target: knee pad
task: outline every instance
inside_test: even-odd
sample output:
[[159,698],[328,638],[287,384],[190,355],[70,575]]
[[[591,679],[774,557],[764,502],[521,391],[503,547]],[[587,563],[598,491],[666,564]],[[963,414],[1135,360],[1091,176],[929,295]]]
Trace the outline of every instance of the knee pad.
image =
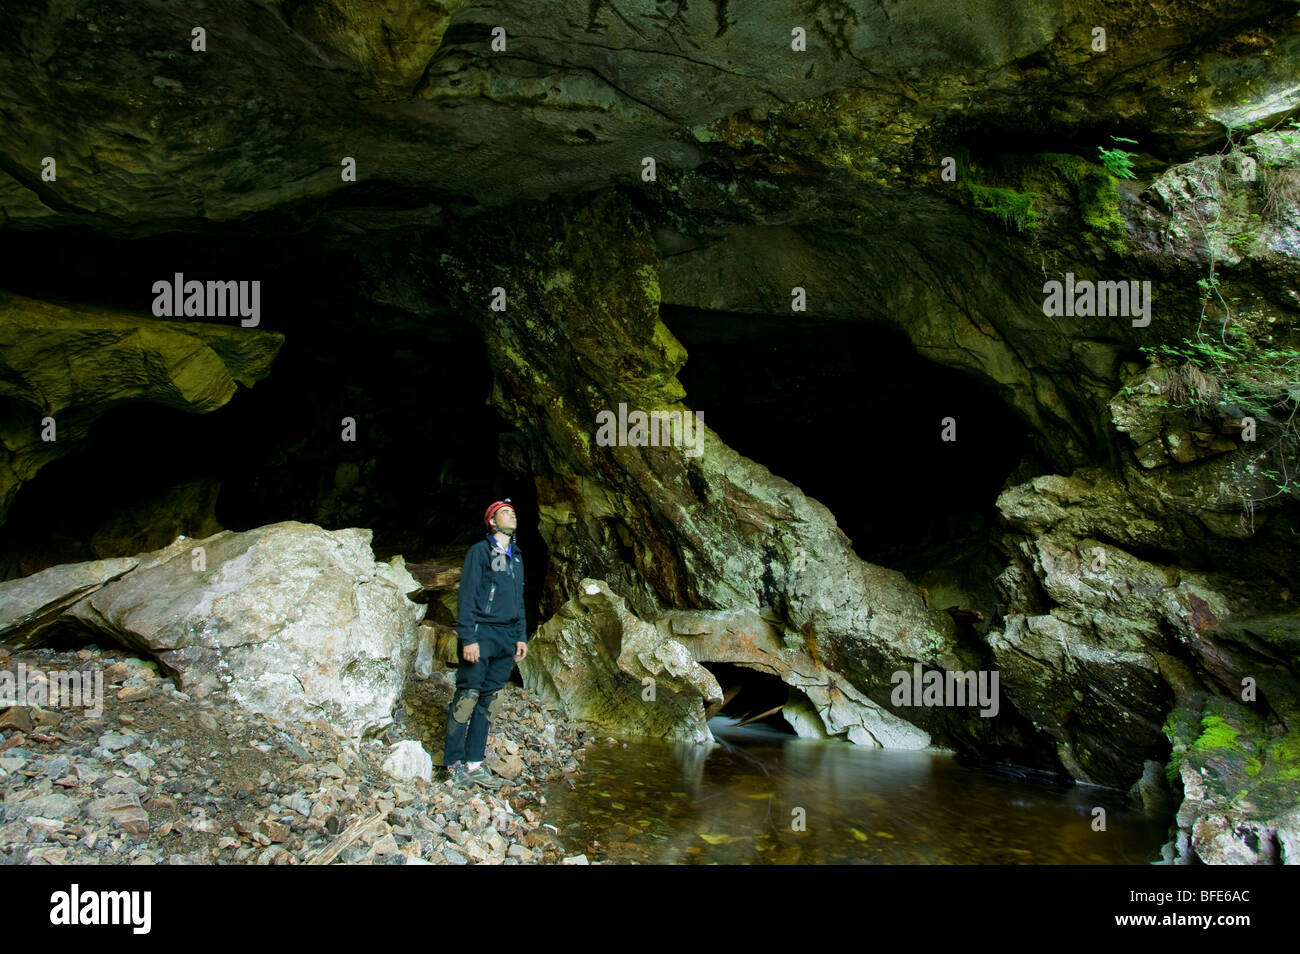
[[479,695],[478,704],[484,711],[491,718],[496,716],[496,711],[497,691],[493,692]]
[[470,689],[459,695],[453,706],[452,713],[453,719],[458,723],[467,723],[479,699],[479,691]]

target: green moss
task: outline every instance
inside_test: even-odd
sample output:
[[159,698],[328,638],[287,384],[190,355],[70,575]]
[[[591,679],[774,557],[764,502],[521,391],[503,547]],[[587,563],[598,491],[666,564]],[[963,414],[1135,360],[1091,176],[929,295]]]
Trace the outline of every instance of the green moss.
[[652,342],[662,353],[661,365],[667,372],[675,374],[686,362],[688,356],[686,350],[662,321],[657,321],[653,331]]
[[[1270,742],[1266,748],[1266,756],[1271,772],[1272,778],[1280,782],[1293,782],[1300,781],[1300,727],[1293,728],[1285,735]],[[1292,718],[1291,725],[1298,726],[1296,720]]]
[[[1294,804],[1294,795],[1300,780],[1300,712],[1291,706],[1281,706],[1277,712],[1281,726],[1232,700],[1213,696],[1206,699],[1198,720],[1195,710],[1175,708],[1166,719],[1163,729],[1175,750],[1165,770],[1172,787],[1176,787],[1180,778],[1180,766],[1185,760],[1204,774],[1209,769],[1207,780],[1211,785],[1223,784],[1223,796],[1250,803],[1249,811],[1267,816]],[[1283,727],[1289,728],[1284,735],[1275,735]]]
[[1165,776],[1172,789],[1177,789],[1181,782],[1181,764],[1183,757],[1183,751],[1195,732],[1197,724],[1193,713],[1184,708],[1176,708],[1170,711],[1162,728],[1163,733],[1170,741],[1173,747],[1169,762],[1165,765]]
[[566,269],[558,269],[551,273],[543,275],[540,283],[543,293],[550,293],[557,290],[564,292],[572,292],[574,284],[574,273]]
[[1268,757],[1281,761],[1300,765],[1300,733],[1294,730],[1285,736],[1272,742],[1268,748]]
[[1032,232],[1040,225],[1042,214],[1048,204],[1065,205],[1076,210],[1081,228],[1092,233],[1112,251],[1121,254],[1128,250],[1128,238],[1115,181],[1100,165],[1076,155],[1051,153],[1027,155],[1001,155],[986,163],[976,163],[966,149],[954,149],[963,201],[980,211],[996,215],[1006,224],[1014,223],[1021,232]]
[[1007,226],[1014,224],[1020,232],[1032,232],[1039,226],[1040,216],[1035,207],[1041,198],[1037,193],[1025,193],[1002,187],[963,183],[962,188],[975,209],[995,215]]
[[658,309],[661,302],[661,292],[658,269],[653,265],[647,264],[639,267],[635,273],[647,300],[652,303],[653,308]]
[[1202,718],[1201,723],[1202,733],[1192,745],[1192,751],[1203,755],[1214,749],[1228,749],[1235,748],[1240,733],[1219,716],[1210,715]]
[[1079,186],[1079,208],[1085,225],[1100,237],[1110,249],[1120,255],[1129,250],[1128,235],[1124,218],[1119,208],[1117,191],[1109,181],[1104,187],[1091,183]]
[[1095,176],[1104,174],[1099,167],[1077,156],[1066,154],[1043,153],[1025,156],[1009,155],[1000,157],[999,161],[1006,177],[1023,188],[1033,190],[1059,203],[1069,203],[1075,200],[1078,188]]
[[1128,243],[1124,219],[1119,207],[1119,195],[1114,178],[1101,166],[1076,155],[1048,153],[1035,155],[1025,167],[1023,174],[1028,182],[1034,183],[1059,199],[1072,202],[1078,212],[1084,226],[1118,254],[1127,251]]
[[1179,710],[1175,709],[1170,711],[1162,728],[1163,734],[1172,742],[1177,741],[1177,730],[1179,722]]
[[1181,777],[1181,756],[1175,753],[1165,767],[1165,773],[1166,779],[1171,788],[1176,786]]

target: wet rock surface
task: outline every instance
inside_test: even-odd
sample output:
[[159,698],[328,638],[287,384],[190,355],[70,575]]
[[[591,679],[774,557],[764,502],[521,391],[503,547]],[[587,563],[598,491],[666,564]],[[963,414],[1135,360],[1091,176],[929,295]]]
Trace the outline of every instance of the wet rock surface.
[[354,747],[326,722],[283,723],[241,710],[226,698],[192,699],[159,673],[155,663],[111,650],[15,650],[0,643],[0,669],[14,673],[23,664],[28,702],[38,685],[57,686],[59,670],[98,672],[103,684],[102,711],[35,705],[9,707],[0,734],[0,864],[470,864],[560,863],[566,855],[557,831],[546,826],[543,783],[580,772],[586,752],[584,736],[534,695],[510,684],[503,690],[486,761],[508,783],[496,791],[454,788],[438,766],[432,779],[395,777],[383,771],[386,758],[420,745],[439,763],[446,708],[453,689],[451,674],[439,669],[426,681],[412,681],[385,735]]

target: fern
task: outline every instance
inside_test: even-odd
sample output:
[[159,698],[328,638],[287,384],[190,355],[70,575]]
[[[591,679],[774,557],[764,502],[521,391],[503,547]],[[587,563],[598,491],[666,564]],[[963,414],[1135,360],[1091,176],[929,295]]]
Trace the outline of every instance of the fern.
[[[1132,172],[1132,160],[1138,155],[1119,148],[1110,149],[1100,146],[1098,148],[1100,159],[1104,167],[1116,178],[1135,179],[1136,175]],[[1112,136],[1112,141],[1137,144],[1135,140],[1120,137]]]

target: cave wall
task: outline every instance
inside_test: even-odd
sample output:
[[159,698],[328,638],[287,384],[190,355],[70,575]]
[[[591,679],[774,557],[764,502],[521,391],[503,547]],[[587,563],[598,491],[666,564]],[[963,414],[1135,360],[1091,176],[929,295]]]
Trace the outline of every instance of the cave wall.
[[[545,615],[572,598],[582,578],[601,579],[647,619],[669,610],[764,612],[789,642],[884,706],[894,668],[1004,668],[1007,702],[1037,733],[1022,746],[1092,783],[1129,785],[1149,760],[1195,765],[1199,717],[1233,718],[1266,752],[1296,731],[1293,705],[1297,514],[1288,348],[1295,347],[1300,230],[1293,119],[1300,36],[1292,4],[1263,1],[1080,2],[1066,7],[916,0],[871,5],[594,3],[578,14],[562,4],[218,0],[204,8],[205,49],[193,49],[189,16],[162,2],[11,3],[0,53],[0,222],[9,253],[0,281],[0,504],[12,511],[5,574],[71,553],[98,555],[177,530],[294,518],[375,526],[377,546],[416,551],[463,533],[473,499],[514,493],[531,504],[546,572],[529,576]],[[1026,450],[986,502],[981,582],[861,559],[830,508],[779,475],[790,435],[775,435],[767,456],[733,451],[724,430],[704,426],[704,452],[599,445],[595,416],[619,405],[705,413],[687,389],[689,353],[672,331],[673,309],[768,319],[889,326],[923,359],[967,375],[998,400]],[[159,276],[204,270],[223,278],[267,276],[267,320],[258,328],[150,317],[146,289]],[[1075,320],[1043,313],[1044,282],[1065,275],[1151,281],[1154,321]],[[85,469],[113,453],[137,463],[139,498],[61,509]],[[900,711],[938,734],[992,747],[1006,740],[977,723]],[[947,613],[930,595],[995,591],[996,603],[976,627]],[[1137,179],[1118,181],[1097,160],[1114,135],[1131,141]],[[170,463],[125,442],[148,423],[180,435]],[[356,416],[364,439],[345,448],[336,436],[343,415]],[[53,410],[67,442],[41,441],[38,423]],[[1219,350],[1176,351],[1218,328]],[[1280,753],[1255,774],[1274,783],[1287,771]],[[1239,698],[1245,677],[1266,688],[1255,700]],[[790,49],[792,26],[806,30],[807,51]],[[1260,426],[1260,441],[1241,441],[1245,417]],[[506,27],[508,50],[491,49],[495,25]],[[805,289],[806,312],[790,312],[794,287]]]

